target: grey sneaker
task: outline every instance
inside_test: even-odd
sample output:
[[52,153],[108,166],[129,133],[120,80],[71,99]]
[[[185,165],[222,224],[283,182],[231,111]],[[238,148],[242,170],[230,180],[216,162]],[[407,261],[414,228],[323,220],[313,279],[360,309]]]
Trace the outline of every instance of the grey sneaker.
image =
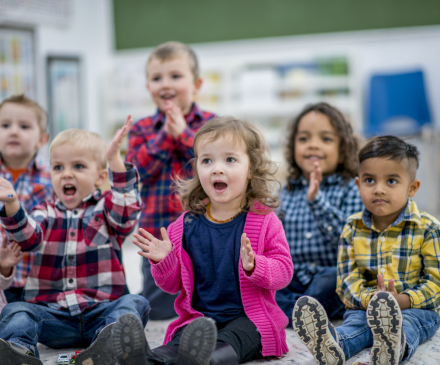
[[337,340],[335,340],[331,332],[335,334],[337,339],[337,334],[333,326],[329,321],[324,308],[316,299],[308,296],[304,296],[298,299],[293,310],[293,314],[292,319],[293,327],[299,338],[313,355],[318,365],[343,365],[345,362],[345,356],[343,351],[339,345]]
[[42,361],[38,359],[32,351],[26,347],[20,344],[13,342],[5,341],[2,339],[0,339],[0,357],[2,365],[14,365],[18,364],[35,365],[43,365]]
[[373,344],[370,361],[372,365],[398,365],[404,355],[406,346],[406,337],[402,330],[403,322],[401,311],[396,299],[389,292],[380,292],[373,296],[369,303],[367,310],[367,322],[373,334]]
[[76,356],[75,363],[79,365],[115,365],[117,360],[114,355],[113,349],[112,338],[112,327],[115,325],[112,323],[103,328],[93,343],[79,354]]

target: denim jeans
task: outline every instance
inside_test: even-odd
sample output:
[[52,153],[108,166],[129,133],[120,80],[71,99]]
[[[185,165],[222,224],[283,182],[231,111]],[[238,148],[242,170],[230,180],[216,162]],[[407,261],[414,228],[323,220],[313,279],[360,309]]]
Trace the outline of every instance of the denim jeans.
[[329,318],[342,318],[344,311],[344,306],[336,292],[336,286],[337,276],[336,267],[321,267],[318,272],[314,275],[312,280],[306,287],[301,283],[295,275],[294,276],[290,284],[285,288],[276,292],[275,298],[277,303],[289,319],[289,327],[292,327],[292,314],[296,301],[301,297],[305,295],[313,297],[319,301],[326,311]]
[[88,347],[96,338],[99,333],[105,326],[114,322],[123,314],[130,313],[137,315],[145,326],[148,320],[149,302],[141,296],[128,294],[114,301],[99,303],[77,316],[71,316],[68,310],[58,310],[50,308],[43,304],[33,304],[25,302],[15,302],[6,305],[1,312],[0,337],[4,340],[20,343],[34,352],[38,358],[37,341],[53,348],[80,347]]
[[[344,315],[344,320],[341,326],[336,328],[340,346],[344,352],[346,359],[350,358],[363,349],[373,345],[373,335],[367,322],[366,311],[349,309]],[[440,325],[440,316],[433,310],[412,309],[402,310],[403,324],[403,332],[405,332],[408,349],[402,362],[408,360],[415,352],[418,346],[433,337]]]

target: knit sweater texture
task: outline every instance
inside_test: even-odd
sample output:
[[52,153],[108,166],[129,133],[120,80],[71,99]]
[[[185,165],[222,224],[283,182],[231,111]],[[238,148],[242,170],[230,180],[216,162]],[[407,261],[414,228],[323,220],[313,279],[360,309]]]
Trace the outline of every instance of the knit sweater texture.
[[[256,326],[261,336],[262,356],[281,356],[288,351],[286,340],[285,328],[289,320],[275,302],[275,292],[285,287],[290,283],[293,273],[293,265],[283,227],[281,222],[273,212],[265,214],[257,214],[249,211],[243,231],[249,239],[255,256],[255,269],[249,276],[244,270],[240,260],[239,265],[239,274],[241,295],[245,312],[248,317]],[[182,243],[185,212],[178,219],[168,227],[168,234],[173,246],[173,248],[165,258],[158,263],[152,262],[152,274],[158,286],[163,290],[173,294],[181,291],[175,302],[175,309],[179,317],[169,325],[163,344],[168,343],[180,328],[188,324],[198,317],[203,317],[202,313],[195,311],[191,306],[192,296],[194,288],[194,271],[192,262],[188,254],[182,247]]]

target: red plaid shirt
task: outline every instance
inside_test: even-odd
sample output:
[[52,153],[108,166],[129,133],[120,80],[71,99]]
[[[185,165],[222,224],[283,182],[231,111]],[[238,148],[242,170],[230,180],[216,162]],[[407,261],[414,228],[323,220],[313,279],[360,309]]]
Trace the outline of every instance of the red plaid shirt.
[[116,300],[126,293],[125,275],[122,264],[121,247],[123,241],[132,231],[138,220],[141,207],[141,202],[138,190],[139,177],[135,167],[130,164],[126,164],[128,171],[122,173],[109,171],[109,178],[112,189],[102,194],[99,189],[85,198],[78,208],[68,211],[59,200],[55,202],[46,202],[36,207],[30,216],[21,208],[13,217],[6,217],[4,207],[0,212],[0,218],[10,240],[16,240],[24,251],[38,251],[25,286],[25,300],[30,303],[45,302],[52,308],[67,308],[72,316],[80,314],[87,308],[99,302]]
[[[50,173],[50,164],[40,156],[36,156],[31,162],[27,171],[19,175],[15,182],[12,181],[12,176],[0,158],[0,176],[11,182],[13,185],[19,200],[26,212],[30,213],[35,206],[53,197],[53,191]],[[16,272],[11,287],[24,287],[36,254],[32,252],[25,252],[21,261],[16,266]],[[0,201],[0,209],[4,206]]]
[[156,237],[160,237],[160,227],[166,227],[178,218],[182,212],[182,207],[172,188],[172,178],[178,176],[185,178],[191,176],[191,169],[190,160],[194,157],[193,144],[195,135],[199,128],[208,120],[216,116],[212,113],[200,111],[194,103],[191,111],[185,117],[188,125],[184,132],[174,139],[164,131],[165,114],[159,111],[152,117],[148,117],[139,121],[131,127],[129,135],[129,146],[127,151],[126,160],[136,165],[140,173],[142,186],[141,195],[144,204],[139,225],[148,231]]

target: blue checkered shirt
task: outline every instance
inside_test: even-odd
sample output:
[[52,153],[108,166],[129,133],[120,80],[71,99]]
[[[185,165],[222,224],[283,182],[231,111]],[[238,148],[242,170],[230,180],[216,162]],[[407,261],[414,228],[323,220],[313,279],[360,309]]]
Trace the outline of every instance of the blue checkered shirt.
[[313,201],[307,201],[307,195],[309,181],[302,176],[297,180],[289,179],[290,191],[285,186],[281,193],[281,210],[284,214],[281,218],[288,242],[296,276],[303,285],[309,284],[319,267],[336,266],[339,239],[345,225],[346,220],[349,216],[363,210],[363,205],[354,179],[345,181],[340,174],[334,174],[324,177],[320,185],[320,190],[316,197]]

